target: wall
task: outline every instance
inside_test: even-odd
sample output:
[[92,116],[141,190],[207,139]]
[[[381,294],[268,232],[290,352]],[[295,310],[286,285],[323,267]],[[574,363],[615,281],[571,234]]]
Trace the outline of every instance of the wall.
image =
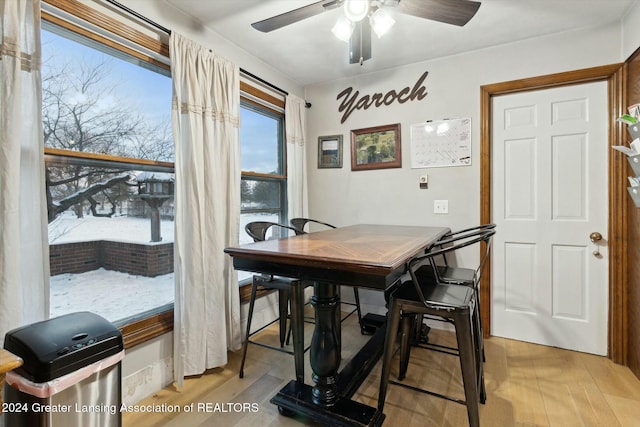
[[66,273],[80,273],[94,270],[103,267],[108,270],[113,270],[135,275],[151,277],[174,272],[173,243],[145,244],[99,240],[94,241],[49,245],[50,270],[51,276]]
[[108,270],[113,270],[128,273],[134,275],[140,275],[150,277],[154,277],[174,272],[174,247],[173,243],[146,244],[138,244],[123,242],[102,241],[102,257],[103,267]]
[[[632,263],[629,270],[629,287],[628,292],[625,296],[628,302],[628,320],[627,329],[628,333],[627,352],[627,364],[637,377],[640,378],[640,329],[640,278],[640,267],[632,261],[640,258],[640,212],[633,204],[629,202],[627,219],[629,240],[628,241],[628,258]],[[627,99],[627,105],[640,102],[640,55],[638,51],[640,43],[640,2],[636,1],[627,13],[623,23],[623,55],[629,58],[628,62]]]
[[[479,223],[480,157],[479,149],[480,85],[621,62],[620,25],[608,26],[548,36],[370,74],[366,73],[367,62],[362,67],[363,74],[357,78],[328,82],[307,87],[305,97],[314,105],[309,111],[307,137],[309,142],[307,153],[309,175],[310,213],[312,217],[340,226],[357,223],[377,223],[419,225],[446,225],[456,230]],[[410,125],[430,120],[470,116],[472,123],[472,166],[452,168],[411,169]],[[350,130],[394,123],[401,123],[402,155],[402,168],[351,172]],[[356,111],[342,125],[336,95],[350,85],[362,95],[401,89],[414,83],[426,71],[430,72],[424,84],[429,95],[422,100]],[[343,169],[317,169],[317,140],[318,136],[342,134],[344,138]],[[361,293],[365,311],[384,312],[382,299],[379,292],[370,291]],[[433,215],[433,200],[445,199],[449,201],[449,215]],[[429,180],[428,189],[419,189],[419,177],[426,173]],[[477,253],[471,251],[463,254],[461,263],[477,259]],[[343,291],[345,298],[351,293]]]
[[86,242],[81,242],[61,244],[54,244],[49,246],[50,276],[66,273],[71,273],[76,274],[95,270],[103,266],[101,258],[101,241],[88,241]]
[[159,0],[120,0],[121,3],[164,27],[177,32],[211,49],[217,54],[236,63],[243,69],[292,94],[302,96],[303,88],[299,84],[225,39],[213,31],[207,29],[165,1]]
[[640,25],[637,24],[640,22],[640,1],[636,1],[629,9],[626,13],[622,23],[622,58],[628,58],[633,54],[640,45]]
[[[640,378],[640,332],[640,288],[640,264],[634,261],[640,257],[640,210],[634,204],[629,201],[628,206],[628,234],[629,238],[627,244],[629,264],[629,288],[626,297],[628,304],[628,329],[629,333],[627,347],[627,363],[631,370]],[[640,102],[640,55],[636,53],[628,63],[628,77],[627,81],[628,99],[627,106]],[[628,167],[629,175],[632,175],[632,169]],[[624,182],[619,185],[626,185]]]
[[[124,404],[131,405],[136,403],[173,382],[173,335],[169,333],[146,342],[126,351],[125,357],[122,363],[122,398]],[[277,293],[272,293],[257,300],[255,305],[252,324],[254,331],[261,326],[275,319],[278,315]],[[244,303],[241,308],[241,330],[245,331],[248,305]]]
[[[640,273],[640,265],[633,261],[640,258],[640,210],[634,204],[629,201],[628,206],[627,218],[628,234],[629,238],[627,242],[628,258],[630,262],[628,275],[629,288],[626,295],[628,315],[627,322],[627,364],[637,377],[640,378],[640,331]],[[640,102],[640,54],[638,50],[640,43],[640,25],[636,25],[640,20],[640,2],[636,2],[634,6],[627,14],[623,24],[623,53],[625,57],[630,57],[627,62],[628,66],[627,83],[627,106]],[[629,166],[628,170],[630,175],[632,171]],[[618,185],[625,185],[623,182]]]
[[172,334],[166,334],[146,342],[126,351],[124,360],[122,362],[122,402],[128,406],[136,403],[173,382],[173,339]]

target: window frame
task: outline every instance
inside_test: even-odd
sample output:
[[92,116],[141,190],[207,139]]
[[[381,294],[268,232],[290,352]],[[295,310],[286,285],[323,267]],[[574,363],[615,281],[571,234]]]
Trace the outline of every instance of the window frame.
[[278,139],[281,144],[278,148],[278,163],[279,173],[264,173],[245,171],[241,171],[241,179],[277,183],[280,187],[280,208],[275,208],[245,209],[241,209],[241,213],[248,213],[281,212],[283,218],[287,218],[286,205],[286,181],[287,177],[286,170],[286,154],[284,142],[284,114],[266,106],[258,103],[246,97],[241,95],[241,109],[243,107],[276,120],[278,124]]
[[[140,167],[150,170],[156,170],[174,173],[174,163],[168,162],[129,158],[109,155],[52,148],[44,148],[45,163],[60,165],[74,163],[109,165],[115,167],[122,166],[126,168],[138,169]],[[124,347],[127,349],[173,330],[173,303],[167,310],[167,305],[149,310],[148,315],[117,325],[123,335]]]
[[[152,37],[112,17],[76,0],[44,0],[40,19],[134,57],[170,71],[169,58],[169,45],[162,40],[167,38],[166,34],[157,32],[158,38]],[[241,80],[240,82],[241,102],[246,102],[282,115],[283,136],[281,155],[282,175],[263,174],[251,172],[242,172],[242,177],[264,179],[278,179],[283,181],[283,213],[286,219],[286,144],[284,140],[284,113],[285,101]],[[120,326],[123,337],[125,350],[173,331],[174,308],[161,311],[155,310],[148,316]],[[59,160],[67,157],[89,161],[131,163],[151,166],[174,167],[173,163],[121,157],[109,155],[50,148],[44,148],[45,157],[54,157]],[[240,302],[249,302],[251,283],[239,285]],[[56,11],[52,13],[44,9],[56,9],[61,12],[59,17]],[[104,32],[115,37],[111,38],[101,34]],[[158,56],[166,59],[166,63],[158,59]],[[86,27],[72,21],[81,21]],[[140,47],[140,50],[134,49],[130,45]],[[259,290],[260,295],[268,293]],[[96,27],[98,31],[87,28]],[[126,44],[117,40],[124,40]]]
[[[244,89],[241,81],[241,106],[248,106],[255,111],[261,110],[279,121],[279,141],[281,145],[278,149],[279,151],[278,162],[280,170],[280,174],[270,174],[247,171],[241,171],[241,180],[261,181],[265,182],[278,183],[280,187],[280,208],[252,209],[241,209],[240,214],[247,213],[280,212],[283,219],[288,219],[287,204],[287,178],[286,145],[284,137],[285,129],[284,112],[264,104],[273,104],[274,101],[279,103],[275,106],[284,110],[284,102],[261,91],[245,84]],[[249,302],[251,294],[251,279],[244,279],[239,282],[240,299],[241,303]],[[257,299],[274,291],[259,287],[256,294]],[[254,98],[259,97],[264,103],[257,102],[250,97]],[[251,92],[245,95],[246,89],[250,89]]]
[[[42,20],[134,57],[140,60],[157,66],[170,71],[169,58],[169,46],[165,43],[139,31],[103,13],[75,0],[44,0],[41,15]],[[173,330],[173,308],[160,312],[154,311],[150,316],[127,323],[119,327],[123,335],[124,347],[128,349]],[[44,148],[45,157],[53,157],[57,159],[72,158],[77,160],[125,163],[151,166],[174,167],[173,163],[121,157],[103,154],[91,153],[49,148]],[[82,22],[115,36],[113,39],[74,22],[73,20]],[[138,50],[116,41],[116,37],[125,40],[142,49]],[[167,58],[166,63],[156,59],[155,55]],[[54,8],[61,12],[59,17],[56,11],[52,13],[47,10]]]

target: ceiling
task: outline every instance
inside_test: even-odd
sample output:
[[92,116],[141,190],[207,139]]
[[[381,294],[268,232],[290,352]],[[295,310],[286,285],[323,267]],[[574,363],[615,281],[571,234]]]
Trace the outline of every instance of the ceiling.
[[203,25],[302,85],[307,85],[381,70],[412,63],[448,56],[534,37],[588,27],[592,27],[620,21],[635,0],[479,0],[482,4],[477,13],[465,27],[459,27],[402,14],[394,14],[395,26],[381,40],[372,35],[372,58],[361,65],[348,63],[347,44],[333,37],[331,29],[339,15],[343,13],[342,8],[335,9],[268,33],[263,33],[251,27],[251,23],[312,3],[317,0],[164,0]]

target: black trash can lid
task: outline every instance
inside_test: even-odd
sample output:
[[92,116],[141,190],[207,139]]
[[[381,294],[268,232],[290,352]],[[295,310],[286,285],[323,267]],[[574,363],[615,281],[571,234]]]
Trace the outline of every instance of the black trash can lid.
[[36,383],[43,383],[67,374],[124,350],[121,331],[107,320],[97,314],[89,312],[76,312],[18,328],[5,333],[4,348],[22,358],[25,363],[14,372]]

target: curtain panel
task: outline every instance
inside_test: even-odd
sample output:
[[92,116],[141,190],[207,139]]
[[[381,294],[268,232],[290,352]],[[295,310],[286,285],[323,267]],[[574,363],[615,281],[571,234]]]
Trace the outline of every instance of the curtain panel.
[[172,63],[173,94],[172,119],[175,147],[175,172],[176,176],[175,199],[175,240],[174,244],[176,289],[174,316],[174,378],[181,388],[185,376],[200,374],[211,368],[227,364],[227,350],[238,350],[241,345],[239,296],[237,278],[230,257],[223,252],[225,247],[238,244],[240,208],[240,167],[239,126],[240,106],[239,67],[173,31],[170,40],[170,55]]
[[287,180],[288,214],[288,218],[304,217],[308,217],[307,171],[305,146],[306,142],[306,112],[305,101],[297,96],[289,94],[286,98],[285,103],[285,135],[287,155]]
[[1,33],[0,60],[0,336],[4,336],[9,329],[49,318],[49,260],[43,148],[40,22],[40,0],[0,0],[0,29]]

